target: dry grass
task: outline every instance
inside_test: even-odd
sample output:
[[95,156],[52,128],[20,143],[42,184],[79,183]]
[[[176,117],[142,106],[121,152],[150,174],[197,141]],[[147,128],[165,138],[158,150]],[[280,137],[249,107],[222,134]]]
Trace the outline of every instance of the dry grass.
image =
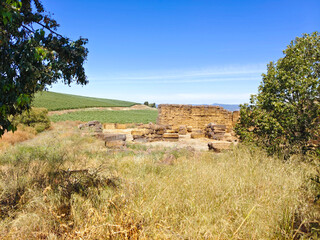
[[313,201],[312,189],[307,180],[313,171],[309,163],[305,163],[293,158],[285,163],[279,160],[267,156],[264,152],[251,147],[241,146],[228,153],[218,154],[193,151],[189,149],[148,148],[142,145],[130,145],[128,149],[123,151],[107,151],[102,142],[89,136],[83,136],[70,122],[63,125],[56,125],[53,131],[42,133],[32,140],[9,148],[5,153],[0,154],[0,202],[1,210],[0,239],[164,239],[292,239],[308,235],[300,233],[309,227],[308,223],[319,218],[319,211]]
[[25,126],[19,125],[17,130],[13,133],[14,132],[6,132],[0,139],[0,150],[3,149],[7,148],[11,145],[13,145],[16,143],[22,142],[27,140],[30,139],[34,138],[37,133],[34,128]]

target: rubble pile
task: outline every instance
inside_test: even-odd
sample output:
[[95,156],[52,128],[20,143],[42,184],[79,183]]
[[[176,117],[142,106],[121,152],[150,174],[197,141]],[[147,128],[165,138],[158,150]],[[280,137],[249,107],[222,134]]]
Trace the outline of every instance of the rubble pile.
[[98,121],[89,121],[89,122],[82,124],[81,124],[77,127],[81,130],[85,130],[85,131],[93,133],[94,136],[105,141],[105,146],[109,148],[116,148],[125,147],[126,145],[126,135],[124,134],[117,134],[103,133],[103,125]]
[[[150,123],[149,124],[145,124],[138,126],[138,129],[131,130],[131,134],[134,142],[150,142],[166,140],[176,139],[176,135],[172,132],[170,126],[166,125],[161,125]],[[179,138],[179,134],[178,136],[177,140]],[[170,132],[168,134],[167,130],[168,131]]]
[[80,130],[84,130],[91,131],[98,134],[103,132],[103,128],[102,124],[98,121],[94,120],[96,121],[90,121],[86,123],[82,124],[79,124],[78,127]]
[[212,123],[210,123],[206,126],[205,131],[205,137],[206,137],[210,139],[219,140],[223,140],[226,133],[226,125],[220,125]]

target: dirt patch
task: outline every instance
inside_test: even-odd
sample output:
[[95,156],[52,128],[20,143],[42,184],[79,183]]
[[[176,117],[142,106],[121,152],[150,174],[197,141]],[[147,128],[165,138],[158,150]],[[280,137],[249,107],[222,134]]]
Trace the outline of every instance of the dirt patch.
[[[208,149],[208,143],[213,142],[218,142],[216,141],[211,139],[203,138],[196,139],[192,139],[190,133],[187,133],[189,134],[179,136],[179,141],[176,142],[164,141],[149,142],[143,143],[143,145],[150,146],[168,147],[171,148],[184,148],[191,147],[198,151],[207,151]],[[131,134],[131,131],[135,129],[132,128],[128,129],[104,129],[105,134],[106,133],[115,133],[126,134],[127,138],[127,142],[133,143],[133,138]],[[140,143],[134,143],[136,144],[142,144]]]
[[88,108],[72,109],[53,111],[49,111],[48,114],[49,116],[56,115],[60,115],[73,112],[84,111],[93,111],[102,110],[100,111],[107,110],[119,111],[136,110],[157,110],[156,108],[152,108],[148,106],[144,105],[134,105],[130,107],[96,107]]

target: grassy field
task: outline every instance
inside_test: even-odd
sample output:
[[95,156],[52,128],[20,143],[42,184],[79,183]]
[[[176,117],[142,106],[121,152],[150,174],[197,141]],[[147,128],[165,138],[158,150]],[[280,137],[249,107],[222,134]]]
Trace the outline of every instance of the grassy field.
[[95,120],[97,120],[103,123],[146,123],[153,122],[155,123],[158,115],[158,111],[154,110],[129,110],[125,111],[97,110],[84,111],[80,111],[68,113],[60,115],[54,115],[50,116],[51,121],[55,122],[71,120],[69,121],[81,121],[85,122]]
[[81,108],[96,107],[129,107],[134,105],[138,103],[117,100],[97,98],[79,96],[75,95],[64,94],[52,92],[41,92],[36,94],[33,104],[34,107],[41,107],[46,108],[50,111],[56,110],[73,109]]
[[288,239],[309,238],[312,231],[317,231],[319,215],[318,204],[313,202],[314,196],[313,187],[308,179],[316,170],[310,162],[302,161],[298,158],[293,158],[285,162],[268,156],[259,149],[240,145],[232,151],[220,154],[196,151],[186,148],[168,148],[129,144],[127,149],[119,151],[108,151],[104,146],[104,142],[95,138],[83,135],[71,121],[53,125],[52,131],[42,133],[33,139],[6,149],[0,156],[0,210],[0,239],[7,239]]

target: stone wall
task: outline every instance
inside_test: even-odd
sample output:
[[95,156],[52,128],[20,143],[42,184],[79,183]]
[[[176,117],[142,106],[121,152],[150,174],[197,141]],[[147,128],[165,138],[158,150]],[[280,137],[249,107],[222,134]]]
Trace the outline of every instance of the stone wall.
[[211,106],[203,105],[199,106],[187,105],[162,104],[158,106],[159,115],[156,123],[166,125],[171,125],[174,127],[178,127],[181,125],[191,126],[195,129],[205,129],[208,123],[222,124],[226,126],[229,133],[239,119],[239,111],[232,112],[218,106]]

